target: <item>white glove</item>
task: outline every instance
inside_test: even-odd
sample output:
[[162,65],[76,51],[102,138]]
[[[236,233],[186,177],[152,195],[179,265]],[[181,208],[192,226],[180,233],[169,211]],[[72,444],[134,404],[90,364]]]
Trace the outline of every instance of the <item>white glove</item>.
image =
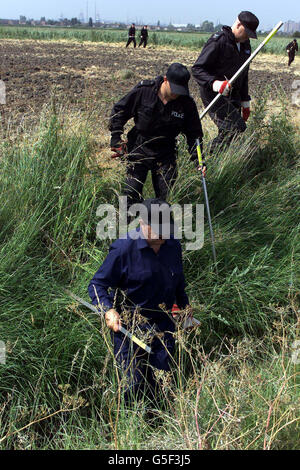
[[250,101],[242,101],[241,103],[241,107],[244,108],[250,108]]
[[250,101],[243,101],[242,100],[241,105],[242,116],[245,122],[247,121],[250,115]]
[[231,86],[227,80],[223,81],[215,80],[213,83],[213,91],[220,93],[224,96],[228,96]]

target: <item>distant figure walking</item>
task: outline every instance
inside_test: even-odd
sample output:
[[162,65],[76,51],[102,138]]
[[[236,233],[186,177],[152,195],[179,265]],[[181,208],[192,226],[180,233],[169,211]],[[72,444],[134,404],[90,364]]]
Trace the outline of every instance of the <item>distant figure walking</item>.
[[136,32],[135,27],[135,23],[132,23],[130,29],[129,27],[128,36],[128,40],[126,45],[126,49],[128,47],[131,42],[135,43],[134,44],[134,48],[136,48],[136,43],[135,34]]
[[292,65],[291,64],[294,60],[296,51],[298,51],[298,44],[296,39],[295,39],[287,45],[286,50],[288,53],[289,60],[288,62],[288,66]]
[[148,26],[146,25],[145,24],[141,30],[140,35],[141,33],[139,47],[143,44],[143,47],[146,48],[148,39]]

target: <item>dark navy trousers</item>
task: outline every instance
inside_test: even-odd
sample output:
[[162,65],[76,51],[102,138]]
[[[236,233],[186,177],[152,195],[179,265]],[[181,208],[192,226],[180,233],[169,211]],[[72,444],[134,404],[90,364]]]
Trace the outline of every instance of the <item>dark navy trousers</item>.
[[[166,371],[170,371],[170,363],[174,350],[175,341],[173,335],[175,327],[173,321],[166,316],[164,320],[157,322],[149,321],[143,325],[139,325],[140,331],[144,331],[155,328],[156,334],[151,341],[150,345],[152,353],[148,353],[133,342],[121,332],[116,333],[112,333],[114,349],[114,355],[123,377],[126,376],[124,391],[124,399],[126,406],[130,405],[135,399],[139,399],[145,397],[152,401],[159,396],[159,381],[155,376],[155,369]],[[131,329],[126,325],[129,330]]]

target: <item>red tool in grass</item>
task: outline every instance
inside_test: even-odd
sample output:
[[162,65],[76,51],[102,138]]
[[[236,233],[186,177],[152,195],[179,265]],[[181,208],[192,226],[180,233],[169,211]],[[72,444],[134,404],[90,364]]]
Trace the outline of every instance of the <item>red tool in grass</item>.
[[[201,323],[191,315],[188,315],[184,320],[182,327],[183,330],[195,327],[200,326]],[[177,304],[173,304],[172,311],[171,310],[172,315],[175,320],[178,320],[181,310],[178,306]]]

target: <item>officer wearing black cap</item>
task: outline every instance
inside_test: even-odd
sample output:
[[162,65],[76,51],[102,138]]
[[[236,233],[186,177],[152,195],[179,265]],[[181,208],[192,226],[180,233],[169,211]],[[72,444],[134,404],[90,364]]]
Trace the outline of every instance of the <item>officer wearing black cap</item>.
[[[197,155],[195,147],[195,141],[198,137],[202,142],[202,129],[196,105],[189,93],[188,83],[190,78],[190,74],[186,67],[179,63],[172,63],[168,69],[165,76],[160,76],[153,80],[143,80],[137,85],[113,107],[110,119],[109,128],[111,132],[111,149],[116,153],[112,156],[126,156],[127,162],[127,176],[125,194],[128,199],[128,206],[141,200],[143,187],[149,170],[152,174],[152,180],[156,197],[166,200],[169,188],[174,184],[177,175],[176,164],[176,137],[182,132],[186,137],[191,159],[197,162]],[[127,135],[127,148],[121,137],[125,125],[130,118],[134,118],[134,126]]]
[[211,109],[209,114],[218,127],[219,132],[217,137],[211,143],[210,150],[212,154],[222,145],[228,145],[236,134],[246,130],[246,122],[250,114],[250,99],[248,88],[248,66],[237,79],[231,87],[228,82],[251,55],[251,48],[249,38],[257,38],[256,31],[259,24],[258,18],[250,12],[242,10],[232,27],[223,26],[222,31],[216,33],[210,37],[192,68],[192,73],[200,88],[201,98],[206,108],[219,92],[223,95]]

